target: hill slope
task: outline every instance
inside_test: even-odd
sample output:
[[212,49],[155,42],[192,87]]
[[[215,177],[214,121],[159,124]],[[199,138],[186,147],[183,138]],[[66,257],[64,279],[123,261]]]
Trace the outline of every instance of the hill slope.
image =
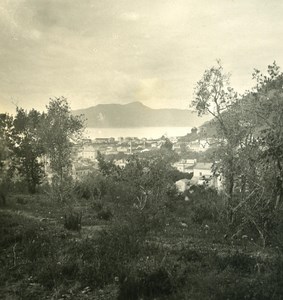
[[96,106],[85,109],[76,110],[72,112],[74,115],[83,114],[87,120],[87,127],[94,127],[98,128],[109,127],[114,127],[118,128],[127,127],[160,127],[164,126],[172,127],[176,126],[177,127],[187,126],[189,127],[198,126],[205,121],[203,118],[199,118],[196,114],[189,110],[175,109],[152,109],[139,102],[133,102],[125,105],[117,104],[100,104]]

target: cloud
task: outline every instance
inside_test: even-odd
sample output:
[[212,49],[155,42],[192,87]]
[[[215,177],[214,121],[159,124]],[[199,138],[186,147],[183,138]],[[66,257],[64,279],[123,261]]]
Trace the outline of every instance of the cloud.
[[139,20],[140,19],[140,15],[138,13],[131,11],[133,12],[125,12],[120,15],[120,19],[124,20],[125,21],[129,21],[134,22]]
[[283,46],[281,39],[283,32],[283,4],[274,4],[267,1],[243,1],[212,0],[208,2],[203,0],[142,0],[87,0],[81,1],[59,0],[2,0],[0,4],[0,38],[1,42],[0,55],[0,110],[15,107],[9,104],[15,98],[23,107],[30,108],[34,106],[43,108],[50,97],[63,95],[69,98],[74,108],[85,107],[108,102],[126,103],[132,101],[144,101],[148,106],[161,107],[188,107],[193,91],[193,87],[205,70],[215,63],[215,58],[221,58],[226,70],[232,73],[232,80],[238,89],[249,88],[251,84],[250,77],[253,68],[263,69],[274,60],[283,65]]

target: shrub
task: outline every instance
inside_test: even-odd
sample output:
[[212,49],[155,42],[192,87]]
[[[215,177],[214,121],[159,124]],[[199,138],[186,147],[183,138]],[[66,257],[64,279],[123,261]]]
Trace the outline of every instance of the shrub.
[[98,212],[103,209],[103,205],[101,201],[94,201],[92,204],[92,208],[96,211]]
[[4,206],[6,205],[6,201],[8,193],[8,192],[11,188],[11,183],[10,185],[7,179],[6,179],[1,181],[1,176],[0,178],[0,206]]
[[0,206],[5,206],[6,204],[6,194],[4,192],[0,191]]
[[237,251],[236,253],[231,254],[223,256],[217,256],[215,261],[217,266],[220,270],[223,270],[229,267],[236,271],[245,273],[249,273],[253,271],[255,267],[256,263],[256,259],[252,257],[247,254],[241,253]]
[[52,178],[52,180],[51,184],[46,186],[46,193],[48,193],[50,197],[53,201],[57,201],[62,203],[66,203],[71,202],[73,201],[75,197],[75,192],[74,194],[75,188],[74,183],[72,178],[71,177],[67,177],[62,180],[56,175]]
[[76,260],[77,265],[71,265],[64,271],[69,271],[71,275],[78,267],[77,277],[83,283],[95,288],[104,286],[115,281],[115,277],[119,277],[124,274],[127,267],[131,262],[133,260],[140,256],[143,250],[143,243],[145,239],[145,232],[138,227],[132,224],[126,223],[124,224],[115,224],[108,229],[101,231],[96,239],[90,240],[84,240],[72,245],[72,248],[68,250]]
[[113,216],[113,215],[112,211],[108,208],[102,208],[97,214],[97,216],[98,218],[106,221],[110,220]]
[[156,297],[170,295],[173,291],[173,283],[169,274],[168,271],[163,268],[159,268],[149,273],[141,273],[131,274],[128,276],[124,277],[122,281],[120,282],[118,300],[125,300],[123,299],[133,300],[140,299],[142,296],[146,299],[155,299]]
[[22,197],[17,197],[16,201],[18,204],[25,205],[27,204],[27,199],[26,199]]
[[214,219],[214,213],[212,209],[206,205],[200,205],[195,207],[194,207],[193,211],[192,220],[196,223],[201,225],[203,222],[208,221],[213,221]]
[[72,213],[65,214],[64,219],[64,227],[69,230],[79,231],[81,228],[81,224],[82,214],[77,212],[70,212]]

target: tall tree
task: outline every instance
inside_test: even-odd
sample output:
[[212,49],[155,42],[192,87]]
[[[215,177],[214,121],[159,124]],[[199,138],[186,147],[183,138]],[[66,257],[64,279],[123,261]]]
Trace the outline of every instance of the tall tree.
[[6,114],[0,114],[0,204],[6,204],[6,195],[9,189],[9,184],[11,180],[11,175],[12,165],[12,152],[11,148],[12,142],[13,117]]
[[39,128],[43,119],[43,115],[39,112],[34,109],[28,112],[25,111],[21,108],[17,108],[17,113],[14,120],[13,125],[14,123],[13,134],[14,146],[13,148],[15,156],[17,160],[17,168],[19,172],[26,180],[29,192],[35,193],[37,185],[41,183],[44,175],[43,166],[39,159],[44,153],[44,149],[42,144],[42,140],[40,134]]
[[234,188],[237,157],[235,151],[239,143],[240,124],[237,122],[236,107],[238,100],[238,94],[231,88],[229,80],[231,76],[224,71],[219,61],[217,65],[205,71],[203,76],[196,86],[194,99],[192,105],[197,111],[199,115],[210,114],[214,117],[214,121],[217,129],[217,134],[219,141],[219,162],[218,167],[223,175],[225,180],[225,190],[228,198],[227,205],[229,207],[233,200],[233,192]]
[[8,166],[7,166],[11,151],[10,149],[12,138],[13,121],[13,117],[6,114],[0,114],[0,170],[1,178],[2,178],[5,172],[6,169],[7,171]]
[[246,230],[256,229],[264,247],[266,243],[266,239],[271,235],[271,231],[278,208],[282,206],[283,190],[283,123],[282,119],[283,107],[283,94],[282,90],[283,76],[275,62],[273,65],[268,66],[267,75],[263,75],[260,71],[256,70],[253,76],[256,80],[256,86],[240,98],[229,86],[228,75],[224,74],[221,66],[219,65],[206,71],[201,81],[197,83],[196,96],[193,105],[200,114],[209,113],[214,117],[219,141],[219,146],[216,151],[216,156],[219,160],[219,166],[225,180],[224,184],[227,196],[230,220],[235,226],[237,233]]
[[66,98],[61,97],[59,98],[50,99],[49,105],[47,107],[47,113],[45,117],[44,125],[42,128],[44,139],[44,144],[46,152],[50,160],[50,165],[54,174],[59,178],[59,182],[62,183],[64,179],[70,175],[71,167],[71,163],[72,143],[79,139],[84,127],[82,116],[73,116],[68,102]]

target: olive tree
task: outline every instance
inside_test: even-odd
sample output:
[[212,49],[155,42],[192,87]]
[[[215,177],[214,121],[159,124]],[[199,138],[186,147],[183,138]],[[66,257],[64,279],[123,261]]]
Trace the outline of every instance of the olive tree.
[[219,161],[218,166],[218,171],[222,173],[225,181],[225,190],[227,197],[227,207],[229,208],[233,200],[233,194],[235,183],[235,176],[238,160],[236,151],[241,137],[241,125],[237,122],[235,122],[239,116],[236,115],[240,112],[236,109],[238,102],[238,94],[230,87],[230,83],[229,81],[230,75],[224,72],[219,61],[217,65],[205,71],[203,76],[199,82],[198,80],[195,90],[194,98],[192,105],[196,110],[200,116],[205,114],[209,114],[214,118],[212,122],[216,125],[218,142],[217,157]]

